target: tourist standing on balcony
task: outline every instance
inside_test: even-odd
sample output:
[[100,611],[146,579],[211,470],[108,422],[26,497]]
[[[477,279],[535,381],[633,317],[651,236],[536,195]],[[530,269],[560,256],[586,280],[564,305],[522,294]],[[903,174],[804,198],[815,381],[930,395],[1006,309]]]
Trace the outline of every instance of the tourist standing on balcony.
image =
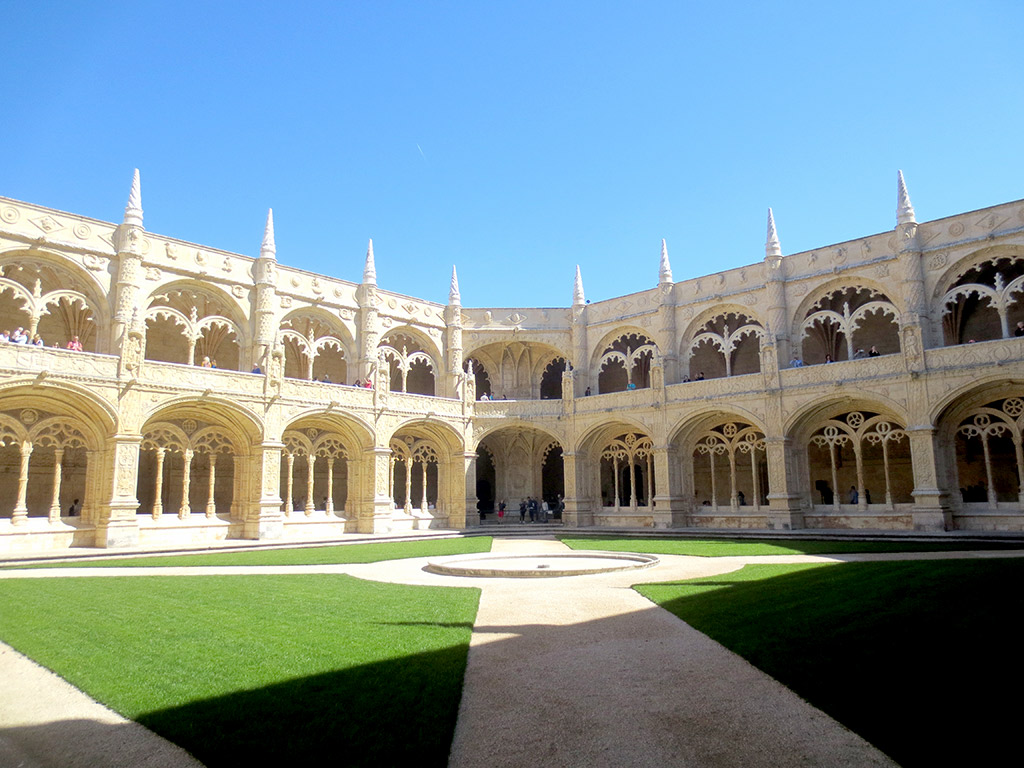
[[211,368],[212,366],[211,360],[208,356],[204,356],[201,362],[201,367],[207,368]]
[[45,344],[40,334],[36,333],[33,338],[31,342],[32,345],[41,347],[46,345]]
[[83,346],[80,340],[78,335],[74,335],[70,341],[66,344],[66,349],[74,351],[83,351]]
[[0,332],[0,342],[10,342],[10,332],[7,330],[3,330],[5,331]]
[[29,338],[22,327],[17,327],[11,336],[10,341],[16,344],[28,345]]
[[877,350],[876,346],[872,345],[868,353],[868,357],[875,357],[880,356],[880,352]]

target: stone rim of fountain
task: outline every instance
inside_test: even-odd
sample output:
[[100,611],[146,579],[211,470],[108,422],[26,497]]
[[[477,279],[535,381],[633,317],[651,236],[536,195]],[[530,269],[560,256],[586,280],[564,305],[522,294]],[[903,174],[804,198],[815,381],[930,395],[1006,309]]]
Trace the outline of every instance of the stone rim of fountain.
[[450,559],[429,561],[424,570],[433,574],[464,577],[491,578],[546,578],[572,576],[592,575],[648,568],[658,565],[661,560],[655,555],[642,553],[620,552],[589,551],[583,552],[523,554],[508,554],[494,553],[478,554]]

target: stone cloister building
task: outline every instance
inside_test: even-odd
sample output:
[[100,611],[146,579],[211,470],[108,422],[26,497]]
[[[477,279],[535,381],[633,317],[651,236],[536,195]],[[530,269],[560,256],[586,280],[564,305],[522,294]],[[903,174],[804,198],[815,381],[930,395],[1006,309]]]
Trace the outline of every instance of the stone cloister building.
[[[146,232],[137,172],[122,221],[116,225],[0,197],[0,328],[41,336],[45,346],[0,341],[0,551],[191,542],[228,538],[329,537],[338,533],[475,526],[497,500],[565,497],[565,526],[792,529],[1024,530],[1024,339],[1015,333],[1024,319],[1024,200],[918,224],[901,174],[895,229],[803,253],[783,255],[770,210],[764,259],[745,267],[675,283],[664,243],[656,287],[639,293],[587,304],[578,267],[569,308],[463,308],[454,269],[446,306],[392,293],[377,286],[371,242],[359,285],[279,264],[270,215],[257,259]],[[65,348],[77,336],[83,351]]]

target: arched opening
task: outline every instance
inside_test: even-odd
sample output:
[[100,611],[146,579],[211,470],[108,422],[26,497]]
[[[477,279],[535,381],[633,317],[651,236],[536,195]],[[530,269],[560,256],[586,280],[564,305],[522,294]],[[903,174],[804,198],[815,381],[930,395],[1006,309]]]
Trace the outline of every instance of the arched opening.
[[540,399],[561,399],[562,395],[562,382],[563,374],[566,369],[566,360],[561,357],[557,357],[546,366],[542,375],[540,383]]
[[486,447],[482,446],[477,450],[476,473],[476,483],[477,509],[482,519],[494,511],[496,503],[496,471],[493,458]]
[[715,316],[699,328],[687,350],[690,361],[688,377],[692,380],[707,379],[760,372],[760,339],[764,332],[760,324],[743,313],[730,312]]
[[834,416],[819,426],[809,438],[807,452],[812,503],[820,512],[866,513],[870,507],[892,511],[896,505],[912,503],[913,477],[908,437],[903,427],[889,416],[867,411],[852,411]]
[[435,365],[434,360],[421,343],[410,335],[400,332],[392,332],[385,336],[380,345],[382,359],[387,360],[389,366],[391,391],[395,391],[433,396],[435,392]]
[[1024,257],[1016,255],[999,255],[984,261],[964,271],[952,284],[941,299],[943,336],[945,345],[952,345],[1004,338],[1016,335],[1024,335],[1024,307],[1019,300],[1024,290]]
[[757,512],[767,505],[767,465],[764,433],[749,423],[730,421],[703,431],[697,436],[692,456],[694,498],[701,509],[717,513],[723,510],[738,512],[751,510]]
[[530,427],[517,425],[495,430],[484,437],[477,452],[488,456],[490,467],[477,462],[477,480],[490,480],[489,472],[493,472],[494,501],[507,503],[507,514],[518,514],[519,503],[532,499],[547,503],[550,511],[556,508],[559,497],[564,496],[564,474],[561,444],[547,433]]
[[166,514],[174,514],[183,521],[194,514],[211,518],[232,516],[238,498],[236,464],[242,454],[229,430],[218,424],[188,416],[179,411],[158,420],[150,420],[143,428],[136,493],[140,512],[149,513],[154,521]]
[[227,370],[240,370],[243,362],[242,348],[243,344],[237,309],[226,297],[201,285],[173,285],[152,296],[146,312],[146,359],[167,362],[221,368]]
[[635,510],[639,507],[649,507],[655,495],[653,467],[653,443],[649,437],[639,433],[629,432],[620,435],[606,442],[600,453],[600,487],[602,506],[611,508],[616,512],[626,509]]
[[961,508],[969,510],[1005,510],[1024,511],[1024,453],[1022,449],[1022,435],[1024,431],[1024,399],[1015,396],[991,401],[968,410],[959,417],[955,435],[956,478]]
[[0,328],[12,336],[19,327],[26,334],[26,343],[34,343],[39,346],[66,348],[77,337],[83,351],[99,351],[97,304],[93,297],[94,287],[71,270],[24,253],[17,263],[0,264]]
[[285,353],[285,377],[345,384],[348,376],[346,346],[343,340],[343,329],[319,316],[306,313],[298,313],[289,316],[282,322],[279,337]]
[[599,362],[598,388],[599,394],[650,387],[651,381],[650,375],[652,362],[658,350],[649,338],[641,334],[633,333],[622,335],[610,343],[602,352]]
[[899,353],[900,349],[898,326],[898,312],[894,304],[881,292],[867,287],[851,286],[831,291],[823,296],[809,308],[800,327],[800,334],[803,341],[803,363],[808,364],[834,362],[864,357]]
[[471,366],[476,386],[476,395],[477,399],[492,399],[493,395],[490,378],[484,364],[475,358],[471,357],[466,360],[463,364],[463,368],[464,372],[468,373]]

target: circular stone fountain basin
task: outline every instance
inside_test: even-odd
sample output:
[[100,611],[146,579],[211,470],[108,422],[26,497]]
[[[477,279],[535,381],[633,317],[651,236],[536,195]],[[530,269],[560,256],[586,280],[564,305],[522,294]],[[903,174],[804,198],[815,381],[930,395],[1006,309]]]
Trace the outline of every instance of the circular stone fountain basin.
[[445,561],[429,562],[425,570],[432,573],[454,576],[519,578],[556,577],[598,574],[651,567],[659,563],[657,556],[646,554],[610,552],[520,555],[484,555]]

